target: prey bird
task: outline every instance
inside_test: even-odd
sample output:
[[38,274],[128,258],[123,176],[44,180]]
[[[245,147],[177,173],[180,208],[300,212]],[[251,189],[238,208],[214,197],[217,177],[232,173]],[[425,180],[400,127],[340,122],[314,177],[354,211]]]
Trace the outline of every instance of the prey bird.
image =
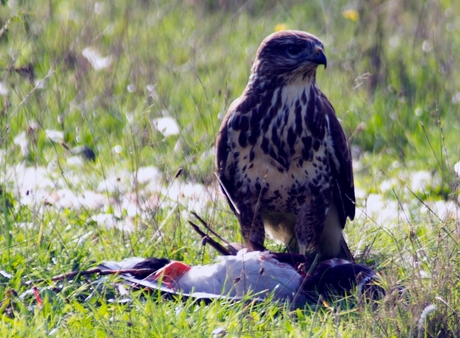
[[331,104],[316,84],[316,70],[319,65],[328,65],[322,42],[312,34],[292,30],[277,32],[267,37],[259,46],[248,83],[241,96],[232,103],[221,125],[216,142],[216,170],[220,185],[238,219],[246,246],[251,250],[264,250],[265,232],[277,242],[285,244],[290,251],[313,257],[319,254],[321,260],[331,258],[353,259],[342,233],[347,217],[353,220],[355,213],[355,198],[351,156],[346,136]]
[[[335,258],[323,261],[311,270],[311,274],[306,274],[290,264],[282,262],[277,259],[279,254],[274,253],[254,251],[250,252],[243,248],[234,256],[220,256],[214,264],[190,266],[178,261],[172,261],[146,278],[147,282],[160,280],[162,285],[177,292],[192,293],[202,293],[228,296],[233,297],[242,297],[250,293],[257,298],[264,299],[271,294],[274,300],[290,300],[301,306],[307,301],[317,305],[319,295],[326,299],[342,298],[357,289],[359,295],[363,295],[370,300],[376,300],[382,297],[385,293],[384,289],[379,286],[380,279],[372,269],[364,265]],[[150,259],[151,263],[157,259]]]

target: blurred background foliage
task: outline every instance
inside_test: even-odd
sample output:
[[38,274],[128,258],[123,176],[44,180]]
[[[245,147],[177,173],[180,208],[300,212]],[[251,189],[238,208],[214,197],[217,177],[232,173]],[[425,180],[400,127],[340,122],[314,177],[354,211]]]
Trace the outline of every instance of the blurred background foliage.
[[[318,83],[333,104],[358,155],[363,152],[383,153],[404,164],[414,160],[423,168],[428,160],[435,167],[433,152],[439,157],[458,156],[458,105],[460,101],[459,58],[460,41],[459,4],[455,1],[320,1],[307,4],[303,1],[78,1],[16,1],[1,7],[0,66],[3,86],[0,139],[10,155],[18,157],[18,149],[11,144],[18,132],[28,130],[35,142],[30,158],[39,162],[48,151],[60,151],[45,141],[44,129],[62,129],[69,145],[87,144],[102,155],[121,141],[127,158],[135,146],[138,164],[154,163],[167,171],[182,167],[200,181],[212,180],[212,161],[201,161],[211,148],[222,116],[233,99],[239,96],[247,81],[252,59],[261,40],[276,29],[290,28],[309,31],[324,40],[330,67],[318,70]],[[169,115],[179,122],[180,136],[166,139],[152,128],[151,119]],[[98,70],[82,53],[89,48],[109,65]],[[427,137],[434,149],[427,152]],[[172,150],[182,155],[171,159]]]

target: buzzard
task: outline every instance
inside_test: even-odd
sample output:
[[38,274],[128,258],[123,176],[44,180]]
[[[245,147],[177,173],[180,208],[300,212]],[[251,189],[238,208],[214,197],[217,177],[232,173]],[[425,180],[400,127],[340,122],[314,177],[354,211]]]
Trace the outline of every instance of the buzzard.
[[353,220],[355,212],[355,199],[351,156],[346,136],[331,104],[316,84],[316,70],[319,65],[328,65],[322,42],[312,34],[300,31],[281,31],[268,36],[259,46],[248,83],[241,96],[232,103],[222,123],[217,138],[216,170],[220,185],[238,219],[246,246],[253,250],[264,250],[265,231],[275,241],[285,244],[291,252],[296,252],[312,257],[319,253],[321,260],[335,257],[353,260],[342,233],[347,217]]

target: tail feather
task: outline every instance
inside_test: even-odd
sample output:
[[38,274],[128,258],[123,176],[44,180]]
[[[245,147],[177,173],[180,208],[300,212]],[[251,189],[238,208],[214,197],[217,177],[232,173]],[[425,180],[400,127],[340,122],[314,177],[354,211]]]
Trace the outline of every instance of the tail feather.
[[348,246],[342,234],[342,237],[340,241],[341,251],[338,257],[336,258],[340,258],[345,259],[351,262],[354,262],[354,259]]

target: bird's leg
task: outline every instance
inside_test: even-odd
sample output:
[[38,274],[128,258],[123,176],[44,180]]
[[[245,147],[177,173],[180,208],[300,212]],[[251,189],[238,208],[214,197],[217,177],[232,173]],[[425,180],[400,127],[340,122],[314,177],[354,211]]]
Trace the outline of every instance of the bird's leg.
[[247,241],[247,245],[251,251],[263,251],[265,250],[264,243],[265,235],[265,231],[263,221],[259,212],[258,211],[254,218],[251,226],[251,230],[250,239],[248,243]]
[[238,206],[240,211],[239,220],[242,233],[247,248],[252,251],[263,251],[265,250],[264,246],[265,232],[263,221],[259,210],[253,210],[254,204],[242,204]]
[[322,248],[318,247],[323,230],[328,208],[328,202],[324,195],[320,193],[313,198],[309,195],[306,199],[305,202],[297,214],[297,219],[295,227],[295,232],[299,249],[299,253],[305,255],[306,253],[310,254],[317,253],[321,254]]
[[299,254],[304,255],[305,255],[306,251],[306,245],[300,244],[298,246]]
[[258,243],[251,240],[247,245],[250,251],[264,251],[266,250],[264,246],[259,244]]

